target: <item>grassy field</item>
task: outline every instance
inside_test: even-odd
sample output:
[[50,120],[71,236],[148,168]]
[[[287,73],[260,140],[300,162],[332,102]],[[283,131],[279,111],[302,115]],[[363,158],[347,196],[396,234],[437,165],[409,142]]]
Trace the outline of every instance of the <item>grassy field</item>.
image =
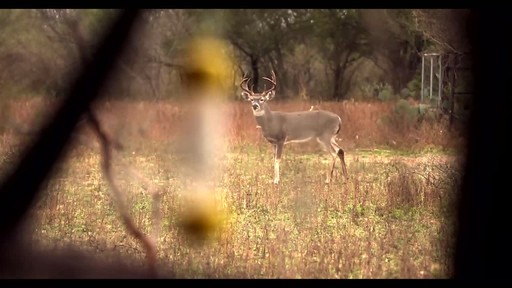
[[[172,165],[174,156],[154,153],[143,155],[119,155],[159,186],[163,195],[161,206],[164,215],[158,244],[161,270],[173,269],[177,277],[202,277],[365,278],[435,278],[448,276],[450,243],[452,239],[450,213],[453,194],[451,177],[457,177],[453,157],[435,154],[401,156],[391,151],[351,151],[347,157],[348,168],[353,178],[346,183],[339,172],[336,181],[326,186],[323,182],[329,158],[319,153],[298,153],[291,150],[283,159],[282,182],[278,187],[271,184],[273,172],[270,149],[264,145],[240,148],[229,154],[226,171],[217,194],[232,213],[224,233],[218,241],[202,246],[194,245],[181,234],[175,223],[184,199],[183,182],[179,180],[179,173]],[[48,250],[72,243],[101,257],[131,255],[143,261],[144,252],[139,243],[128,235],[121,222],[101,172],[99,154],[91,149],[83,147],[74,150],[45,187],[45,194],[35,209],[33,239]],[[151,229],[151,200],[143,184],[129,176],[120,164],[116,175],[129,203],[134,221],[148,233]]]
[[[163,214],[158,241],[159,270],[163,273],[173,271],[175,277],[200,278],[449,278],[451,266],[454,188],[460,176],[459,157],[434,145],[424,145],[427,149],[399,150],[362,148],[352,143],[346,151],[346,160],[351,179],[346,182],[338,170],[334,182],[328,185],[324,182],[331,158],[317,148],[296,144],[286,145],[281,166],[281,182],[278,186],[272,185],[273,169],[271,146],[262,140],[241,144],[235,140],[224,160],[225,170],[218,175],[219,187],[214,193],[230,213],[226,228],[217,240],[203,245],[193,244],[176,225],[188,192],[177,154],[172,153],[170,142],[133,141],[133,145],[115,155],[114,174],[124,194],[134,221],[145,233],[152,233],[152,201],[145,183],[128,172],[127,167],[137,170],[162,193],[161,210]],[[101,169],[98,149],[76,145],[66,156],[44,187],[44,193],[32,213],[32,238],[35,244],[44,249],[53,249],[73,244],[101,258],[132,257],[143,264],[145,252],[140,244],[128,234],[122,223]],[[0,166],[8,168],[16,156],[4,142]],[[247,120],[247,127],[254,124]]]

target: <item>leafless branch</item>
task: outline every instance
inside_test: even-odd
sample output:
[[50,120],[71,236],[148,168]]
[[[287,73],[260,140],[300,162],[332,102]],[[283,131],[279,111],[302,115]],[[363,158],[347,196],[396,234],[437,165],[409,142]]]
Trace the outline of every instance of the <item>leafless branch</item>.
[[[68,86],[67,96],[51,121],[45,124],[38,133],[37,139],[26,151],[12,171],[0,185],[0,255],[0,276],[5,277],[81,277],[81,275],[119,275],[113,272],[121,266],[117,265],[112,266],[104,265],[98,270],[99,265],[91,265],[75,254],[67,252],[62,255],[58,255],[46,253],[34,253],[31,244],[20,243],[23,239],[23,223],[29,211],[40,193],[41,186],[65,151],[69,138],[78,122],[89,106],[98,96],[104,85],[107,78],[113,70],[116,57],[124,52],[123,48],[137,19],[139,14],[137,10],[126,10],[119,15],[101,42],[101,46],[94,53],[91,61],[86,61],[81,74]],[[104,144],[105,151],[109,152],[109,145]],[[130,275],[139,274],[131,269]],[[124,273],[129,273],[127,269],[123,269]],[[107,169],[109,163],[105,161]]]
[[[146,187],[148,193],[151,197],[153,202],[152,205],[152,215],[153,225],[151,239],[152,237],[155,247],[158,241],[160,230],[162,216],[160,210],[161,197],[162,195],[160,190],[149,180],[138,171],[123,161],[122,160],[123,167],[129,174],[142,182]],[[9,119],[8,125],[16,134],[27,136],[36,136],[38,131],[27,128],[11,119]],[[91,149],[96,150],[98,147],[93,144],[89,139],[83,136],[79,132],[72,137],[80,144]],[[123,145],[115,139],[107,136],[103,130],[103,134],[107,139],[109,148],[112,148],[116,150],[122,150]],[[95,125],[93,121],[99,122],[96,117],[91,122],[94,130],[102,140],[97,128],[100,125]],[[120,209],[124,209],[126,208],[120,199],[115,200],[121,205]],[[103,153],[104,156],[112,156]],[[101,142],[102,149],[104,149],[103,144]],[[111,186],[116,184],[109,183]],[[113,160],[109,159],[109,163]],[[112,169],[110,165],[108,169]]]
[[377,53],[373,53],[368,56],[369,60],[371,60],[374,65],[378,68],[384,72],[387,72],[387,70],[381,63],[378,56],[379,52],[375,52]]
[[430,33],[426,31],[423,31],[423,32],[426,37],[440,46],[446,48],[452,52],[460,54],[463,52],[459,51],[449,44],[445,42],[443,42],[439,40],[434,36]]
[[[56,41],[72,45],[77,45],[76,39],[69,35],[59,30],[55,25],[55,20],[44,10],[37,10],[42,18],[45,19],[46,23],[45,27],[51,30],[54,35],[46,34],[46,37],[50,40]],[[67,16],[63,21],[68,29],[70,29],[77,24]]]
[[134,78],[144,85],[146,84],[145,81],[147,81],[150,87],[154,97],[157,98],[157,93],[155,88],[154,85],[152,85],[151,79],[147,77],[144,79],[136,73],[134,71],[121,61],[120,62],[119,64],[122,69]]
[[183,69],[184,67],[182,65],[170,62],[164,60],[156,59],[152,59],[151,58],[150,63],[159,64],[169,68],[178,69]]
[[[113,142],[109,136],[102,130],[99,122],[91,110],[88,112],[89,119],[92,127],[99,137],[102,154],[102,166],[104,175],[109,185],[119,212],[126,228],[131,235],[141,242],[145,249],[147,261],[149,266],[149,272],[151,276],[157,276],[157,254],[156,239],[143,233],[135,224],[123,200],[122,193],[117,184],[112,169],[112,162]],[[154,196],[153,198],[155,202],[159,202],[159,196]],[[155,214],[159,215],[159,211],[153,214]],[[153,195],[158,195],[158,193],[153,193]],[[154,205],[158,208],[159,205]]]
[[459,49],[463,47],[461,43],[463,35],[459,22],[462,21],[464,12],[463,10],[455,11],[448,9],[442,9],[431,11],[428,9],[424,10],[418,9],[414,9],[412,13],[414,17],[416,26],[428,39],[437,44],[440,49],[444,49],[456,53],[460,54],[464,53]]
[[241,51],[244,54],[248,57],[251,57],[252,54],[239,43],[234,37],[230,37],[230,40],[231,44]]
[[152,234],[151,236],[154,240],[156,246],[159,236],[162,216],[160,207],[162,194],[161,193],[156,186],[152,183],[138,171],[129,166],[125,165],[125,166],[130,174],[143,182],[148,190],[148,194],[152,197],[152,215],[153,223]]

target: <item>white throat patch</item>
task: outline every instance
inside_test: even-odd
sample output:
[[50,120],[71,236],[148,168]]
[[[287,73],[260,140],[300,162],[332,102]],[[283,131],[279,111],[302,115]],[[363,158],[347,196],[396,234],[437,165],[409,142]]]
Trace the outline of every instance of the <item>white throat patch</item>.
[[263,116],[265,113],[266,112],[262,109],[261,109],[257,111],[253,110],[254,117],[255,116]]

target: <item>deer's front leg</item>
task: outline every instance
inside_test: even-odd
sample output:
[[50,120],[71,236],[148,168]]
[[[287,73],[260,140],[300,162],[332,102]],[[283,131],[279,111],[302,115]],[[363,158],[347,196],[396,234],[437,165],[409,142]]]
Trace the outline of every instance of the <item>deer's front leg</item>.
[[280,180],[280,174],[279,167],[284,143],[279,143],[278,141],[278,143],[274,145],[274,184],[278,184]]

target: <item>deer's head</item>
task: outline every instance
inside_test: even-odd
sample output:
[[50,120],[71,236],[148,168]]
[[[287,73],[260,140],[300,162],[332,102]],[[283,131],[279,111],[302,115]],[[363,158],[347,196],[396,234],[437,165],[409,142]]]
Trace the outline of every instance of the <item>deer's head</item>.
[[272,87],[264,92],[258,93],[253,91],[247,87],[247,82],[251,79],[244,76],[244,77],[240,84],[241,89],[243,90],[241,94],[244,99],[251,102],[253,113],[257,114],[263,111],[263,104],[267,101],[271,100],[275,96],[276,80],[274,71],[272,71],[272,79],[265,77],[262,78],[272,83]]

